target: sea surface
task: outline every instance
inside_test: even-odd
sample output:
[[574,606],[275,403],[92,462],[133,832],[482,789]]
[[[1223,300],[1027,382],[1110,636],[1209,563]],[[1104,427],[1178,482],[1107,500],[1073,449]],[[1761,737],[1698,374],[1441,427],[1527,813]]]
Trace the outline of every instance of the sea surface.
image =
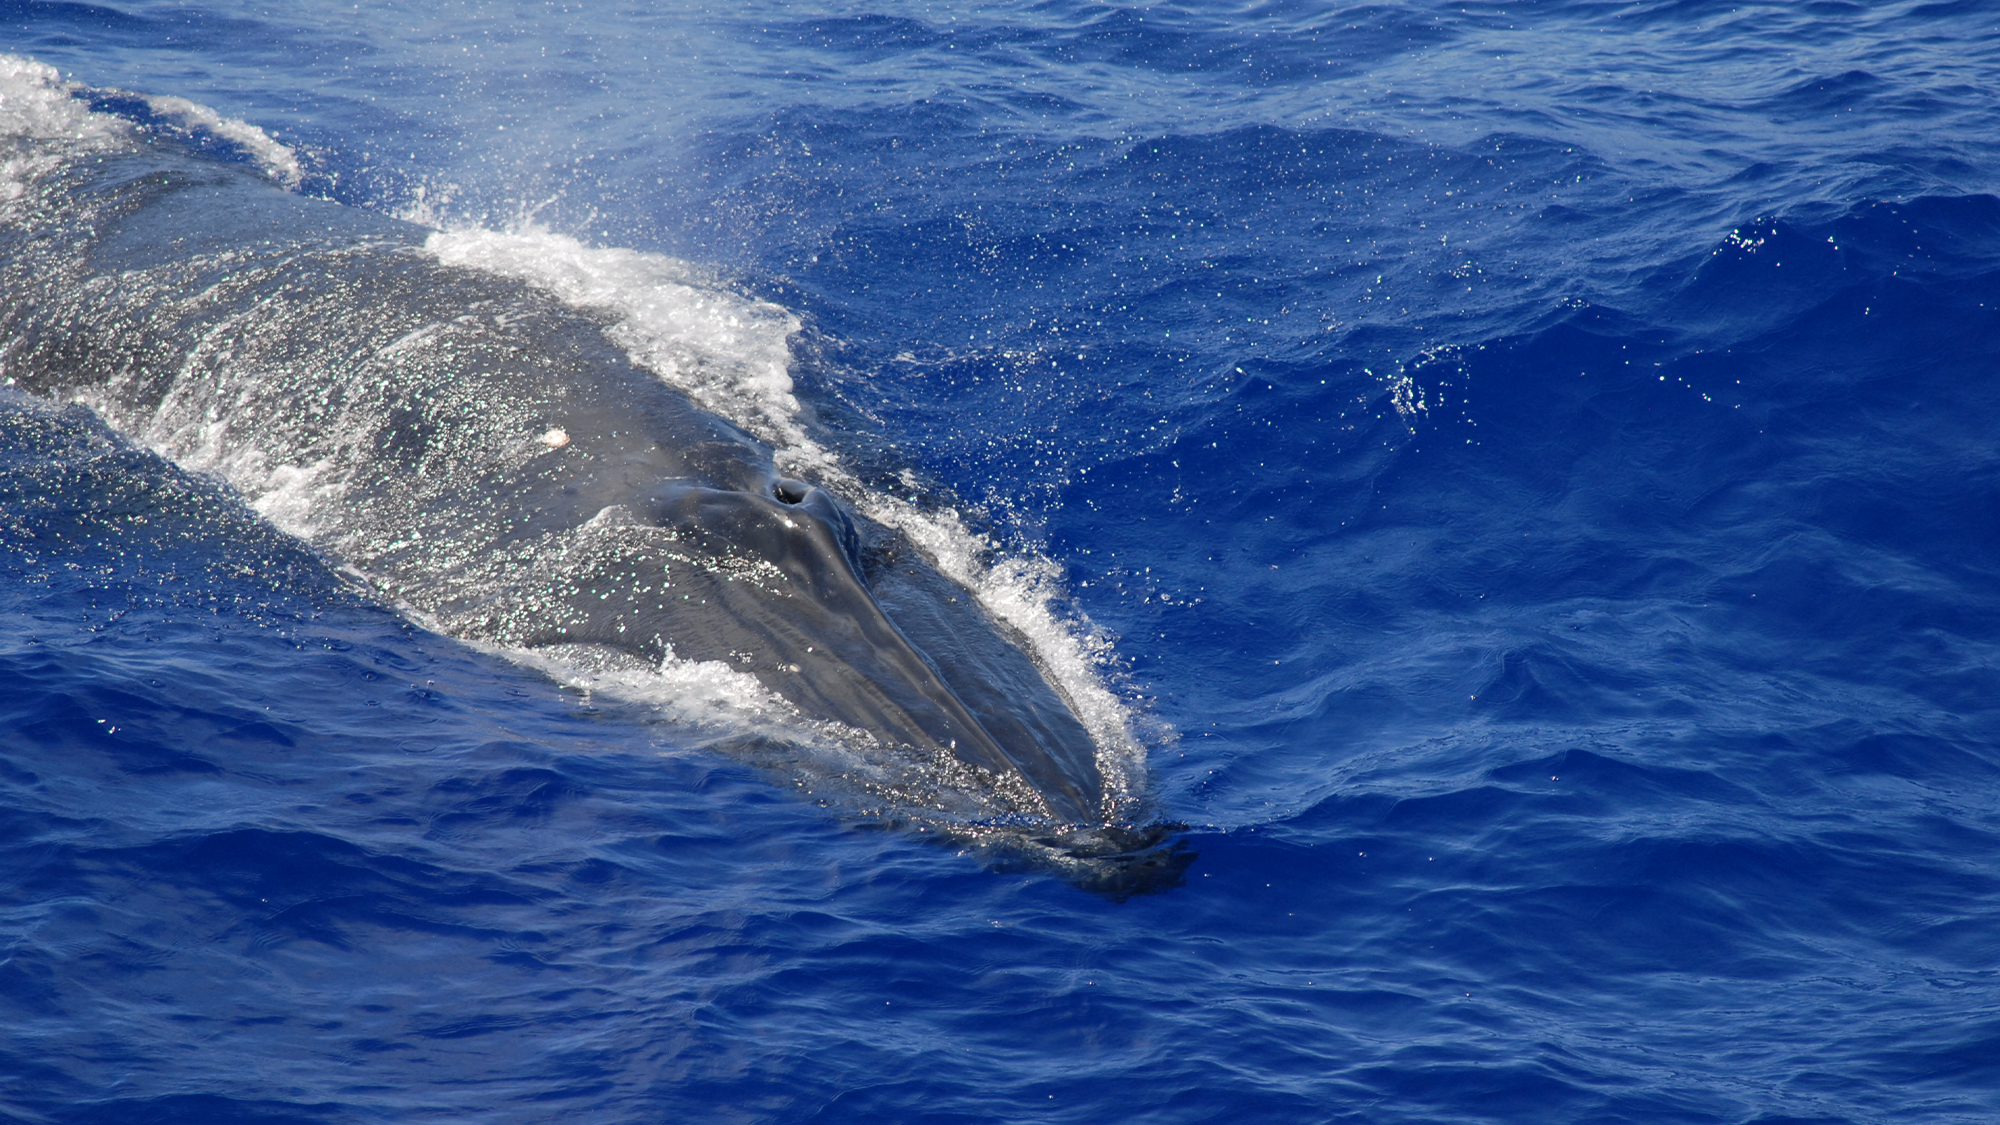
[[2000,5],[1985,2],[1089,3],[300,3],[0,1],[0,182],[27,176],[23,145],[110,127],[258,168],[293,191],[427,224],[480,263],[642,320],[649,277],[694,277],[739,320],[702,330],[709,354],[788,374],[821,448],[951,515],[950,550],[1043,625],[1038,641],[1143,755],[1146,806],[1192,859],[1177,883],[1126,896],[945,841],[895,812],[822,796],[734,749],[764,735],[688,681],[624,692],[430,631],[306,544],[278,504],[76,407],[0,390],[0,1119],[9,1125],[466,1122],[1911,1123],[2000,1121]]

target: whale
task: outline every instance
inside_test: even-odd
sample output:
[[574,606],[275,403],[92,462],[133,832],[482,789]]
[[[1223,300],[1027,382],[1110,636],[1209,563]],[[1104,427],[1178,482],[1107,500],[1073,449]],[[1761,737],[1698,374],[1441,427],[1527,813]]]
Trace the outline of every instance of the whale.
[[[1067,691],[1029,644],[903,532],[857,510],[852,475],[780,469],[771,444],[636,362],[604,317],[521,279],[448,261],[430,248],[432,228],[289,190],[260,167],[131,130],[87,146],[58,136],[16,136],[0,208],[0,381],[54,403],[81,403],[136,440],[227,482],[384,600],[441,634],[500,649],[648,668],[676,662],[723,666],[815,723],[938,791],[978,794],[969,807],[987,823],[1018,823],[1077,854],[1147,857],[1163,831],[1138,827],[1132,778],[1114,773]],[[1178,861],[1151,858],[1125,864],[1172,873]]]

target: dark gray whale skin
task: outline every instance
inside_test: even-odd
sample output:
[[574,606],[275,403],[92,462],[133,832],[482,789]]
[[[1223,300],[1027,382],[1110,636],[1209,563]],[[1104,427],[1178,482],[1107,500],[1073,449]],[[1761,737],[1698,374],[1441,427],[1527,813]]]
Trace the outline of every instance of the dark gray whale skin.
[[[159,142],[71,163],[0,206],[0,373],[40,397],[88,402],[117,427],[197,467],[218,470],[254,499],[291,479],[311,543],[450,635],[510,646],[583,645],[655,663],[665,656],[730,662],[814,718],[836,720],[989,786],[1003,810],[1054,826],[1098,827],[1125,814],[1101,777],[1095,746],[1063,697],[1013,638],[898,534],[859,519],[826,490],[780,476],[765,445],[640,368],[604,338],[602,324],[523,284],[438,262],[421,248],[427,229],[283,191],[248,167],[221,164]],[[1090,851],[1149,847],[1159,835],[1113,831]],[[557,429],[569,437],[558,449],[539,438]]]

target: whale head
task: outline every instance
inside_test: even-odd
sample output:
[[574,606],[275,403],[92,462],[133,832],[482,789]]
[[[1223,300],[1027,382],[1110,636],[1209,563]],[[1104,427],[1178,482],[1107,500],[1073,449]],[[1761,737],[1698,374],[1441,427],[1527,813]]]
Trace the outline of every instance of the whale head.
[[[946,756],[1007,786],[1021,810],[1068,825],[1102,823],[1106,796],[1091,736],[1005,630],[907,548],[870,551],[855,518],[827,491],[796,480],[774,477],[756,489],[730,489],[680,479],[661,483],[595,550],[570,561],[560,605],[536,610],[541,626],[524,644],[597,644],[622,649],[644,658],[718,661],[752,676],[810,718],[828,719],[930,757]],[[888,588],[898,620],[885,610],[865,576],[871,569]]]

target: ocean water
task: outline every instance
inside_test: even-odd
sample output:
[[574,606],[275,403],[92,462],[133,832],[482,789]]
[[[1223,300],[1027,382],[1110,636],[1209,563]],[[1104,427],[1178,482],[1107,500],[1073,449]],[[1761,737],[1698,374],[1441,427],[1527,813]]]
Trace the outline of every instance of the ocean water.
[[783,736],[736,682],[699,668],[637,684],[458,640],[374,595],[310,540],[308,478],[233,465],[83,404],[0,390],[0,1120],[11,1122],[1986,1122],[2000,1118],[2000,9],[1981,3],[980,4],[748,5],[96,3],[0,0],[0,212],[50,166],[144,144],[252,169],[287,190],[431,226],[430,252],[596,311],[612,341],[908,534],[1031,644],[1189,864],[1133,895],[940,835],[910,810],[829,795],[753,751]]

